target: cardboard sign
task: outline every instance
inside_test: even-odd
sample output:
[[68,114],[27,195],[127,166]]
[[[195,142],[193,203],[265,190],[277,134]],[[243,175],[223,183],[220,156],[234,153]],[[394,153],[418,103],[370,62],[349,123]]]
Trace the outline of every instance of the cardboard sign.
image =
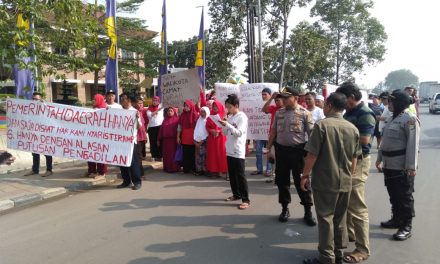
[[183,108],[183,104],[185,100],[190,100],[197,104],[200,98],[200,80],[197,69],[192,69],[184,71],[163,75],[161,81],[162,103],[164,107],[170,107]]
[[137,132],[137,122],[136,111],[132,110],[112,109],[91,109],[65,105],[18,99],[11,99],[6,102],[7,112],[7,142],[8,148],[45,155],[77,159],[87,161],[128,167],[131,163],[135,136]]
[[[240,100],[240,109],[248,116],[248,125],[247,138],[251,140],[268,140],[270,127],[270,115],[261,111],[265,103],[262,99],[261,93],[264,88],[270,88],[273,92],[278,91],[278,84],[270,83],[256,83],[254,84],[243,84],[239,85],[229,84],[216,84],[215,86],[217,99],[223,102],[229,94],[234,93],[238,95]],[[218,96],[224,96],[224,99]]]

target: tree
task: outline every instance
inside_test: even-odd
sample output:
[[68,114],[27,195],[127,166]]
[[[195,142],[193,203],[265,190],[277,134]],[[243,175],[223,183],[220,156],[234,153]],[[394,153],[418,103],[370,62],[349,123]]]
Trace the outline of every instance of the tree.
[[402,89],[406,87],[407,86],[412,86],[417,87],[419,84],[419,78],[413,73],[410,70],[406,69],[401,69],[399,70],[393,71],[391,72],[386,76],[384,84],[390,91],[398,89]]
[[379,95],[386,90],[387,90],[385,85],[384,82],[380,82],[373,88],[372,93],[373,93],[377,95]]
[[371,16],[369,11],[373,6],[373,0],[317,0],[315,5],[311,11],[311,16],[321,18],[315,25],[325,29],[332,43],[332,59],[335,65],[334,82],[337,85],[341,79],[351,78],[354,72],[361,72],[366,65],[373,65],[382,61],[386,51],[384,43],[386,42],[387,38],[383,25],[375,18]]
[[294,6],[297,5],[300,7],[306,6],[311,0],[269,0],[266,7],[268,13],[273,17],[267,22],[269,30],[269,35],[272,40],[277,38],[280,27],[282,27],[283,36],[282,37],[282,44],[281,67],[280,80],[279,82],[280,88],[283,87],[284,81],[285,70],[287,51],[288,29],[288,20],[291,12]]
[[314,90],[322,84],[330,75],[331,63],[329,60],[329,54],[331,46],[329,40],[323,32],[307,22],[303,21],[298,24],[292,31],[289,40],[287,60],[287,72],[286,79],[289,84],[296,87],[306,84],[310,90]]
[[[88,47],[97,45],[99,26],[93,15],[94,9],[92,5],[84,4],[79,0],[61,0],[57,1],[49,0],[44,1],[22,0],[5,0],[0,2],[0,13],[2,17],[0,24],[0,32],[1,68],[0,77],[12,79],[12,71],[10,66],[19,63],[21,68],[38,69],[38,79],[45,75],[55,75],[58,79],[57,71],[61,69],[67,71],[79,71],[88,72],[95,66],[85,59],[82,51]],[[27,32],[25,28],[17,28],[16,23],[18,14],[23,15],[24,19],[33,22],[35,29]],[[48,47],[47,43],[51,43],[53,48],[64,50],[69,49],[73,51],[64,55],[54,52]],[[35,56],[38,60],[26,65],[22,63],[22,58]],[[18,40],[27,45],[17,45]],[[29,47],[31,42],[33,47]]]
[[[232,69],[232,62],[231,58],[233,57],[231,50],[227,49],[222,41],[211,40],[211,34],[205,33],[205,48],[206,52],[205,55],[206,56],[205,65],[207,86],[212,87],[217,82],[225,82],[231,73]],[[176,68],[195,68],[195,58],[197,50],[197,35],[187,40],[174,41],[168,45],[169,63]]]

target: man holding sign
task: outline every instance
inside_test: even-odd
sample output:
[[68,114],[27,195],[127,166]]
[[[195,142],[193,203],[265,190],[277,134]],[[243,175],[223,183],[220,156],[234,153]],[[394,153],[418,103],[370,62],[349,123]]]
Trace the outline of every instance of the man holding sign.
[[[33,163],[32,170],[24,175],[25,176],[39,175],[40,163],[40,154],[36,153],[32,153],[33,159]],[[53,162],[52,156],[46,155],[45,154],[46,162],[46,173],[41,176],[43,177],[47,177],[52,175],[53,174],[52,169],[52,160]],[[37,101],[42,101],[41,94],[37,92],[34,92],[33,95],[32,100]]]

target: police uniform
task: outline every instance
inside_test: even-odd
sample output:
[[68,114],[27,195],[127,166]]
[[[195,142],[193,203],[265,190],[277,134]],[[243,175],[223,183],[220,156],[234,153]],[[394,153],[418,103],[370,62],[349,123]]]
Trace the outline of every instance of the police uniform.
[[[406,109],[397,116],[389,118],[383,132],[382,141],[378,153],[377,164],[382,162],[386,188],[390,197],[390,201],[392,208],[392,219],[387,222],[382,222],[381,225],[387,228],[399,228],[399,231],[394,235],[394,239],[399,240],[405,240],[411,236],[412,223],[412,219],[415,215],[413,194],[414,190],[414,177],[408,175],[408,170],[416,170],[418,157],[419,147],[420,124],[418,118]],[[395,100],[399,100],[398,95],[404,98],[403,91],[399,94],[395,91],[391,96],[395,96]]]
[[311,207],[313,204],[311,191],[303,191],[300,186],[301,174],[304,166],[305,146],[307,139],[310,134],[314,124],[311,113],[301,106],[297,104],[295,108],[283,108],[277,111],[274,120],[272,128],[276,133],[275,143],[272,143],[275,147],[276,164],[277,164],[275,171],[276,176],[275,183],[277,184],[279,192],[279,202],[283,208],[282,214],[286,214],[283,221],[280,214],[280,222],[286,222],[289,215],[288,210],[288,206],[291,202],[290,186],[291,184],[290,175],[293,174],[294,183],[302,205],[305,207],[305,214],[304,219],[309,226],[316,225],[311,212]]

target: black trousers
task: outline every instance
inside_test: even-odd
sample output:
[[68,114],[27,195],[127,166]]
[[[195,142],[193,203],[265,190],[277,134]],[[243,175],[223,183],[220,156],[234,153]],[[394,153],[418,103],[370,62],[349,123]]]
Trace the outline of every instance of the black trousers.
[[390,201],[392,208],[393,218],[399,222],[400,227],[405,227],[409,225],[411,226],[412,218],[415,217],[414,202],[413,191],[414,193],[414,181],[415,177],[409,176],[407,174],[404,170],[395,170],[383,169],[384,174],[385,178],[385,185],[387,189],[388,193],[390,197]]
[[[32,153],[33,159],[33,163],[32,170],[33,172],[38,174],[39,173],[40,165],[40,154]],[[52,171],[52,156],[45,156],[46,160],[46,171]]]
[[160,130],[161,126],[156,126],[158,127],[152,127],[148,128],[148,134],[150,145],[150,151],[153,159],[158,159],[162,158],[162,154],[161,149],[157,144],[158,135]]
[[145,149],[145,141],[138,141],[137,147],[136,147],[139,159],[140,173],[141,176],[144,176],[144,170],[142,162],[143,153],[143,149]]
[[186,173],[196,172],[195,159],[195,145],[186,145],[182,144],[183,156],[183,172]]
[[137,144],[135,144],[133,150],[133,154],[132,161],[130,167],[120,167],[121,175],[123,179],[123,184],[128,184],[133,183],[134,185],[143,183],[142,182],[141,177],[140,165],[140,161],[138,153],[138,149]]
[[247,181],[245,177],[245,159],[241,159],[228,156],[227,157],[228,171],[231,189],[234,197],[237,198],[241,198],[243,203],[250,203],[248,191],[248,185]]
[[304,166],[304,160],[305,152],[303,148],[298,148],[288,147],[277,144],[275,144],[276,167],[275,172],[276,177],[275,182],[277,184],[279,192],[279,203],[284,206],[286,206],[291,203],[291,198],[290,189],[291,183],[290,176],[292,173],[293,177],[294,183],[302,205],[307,206],[312,206],[313,204],[312,195],[310,190],[305,192],[306,191],[301,190],[300,184],[301,178],[300,176],[303,170]]

